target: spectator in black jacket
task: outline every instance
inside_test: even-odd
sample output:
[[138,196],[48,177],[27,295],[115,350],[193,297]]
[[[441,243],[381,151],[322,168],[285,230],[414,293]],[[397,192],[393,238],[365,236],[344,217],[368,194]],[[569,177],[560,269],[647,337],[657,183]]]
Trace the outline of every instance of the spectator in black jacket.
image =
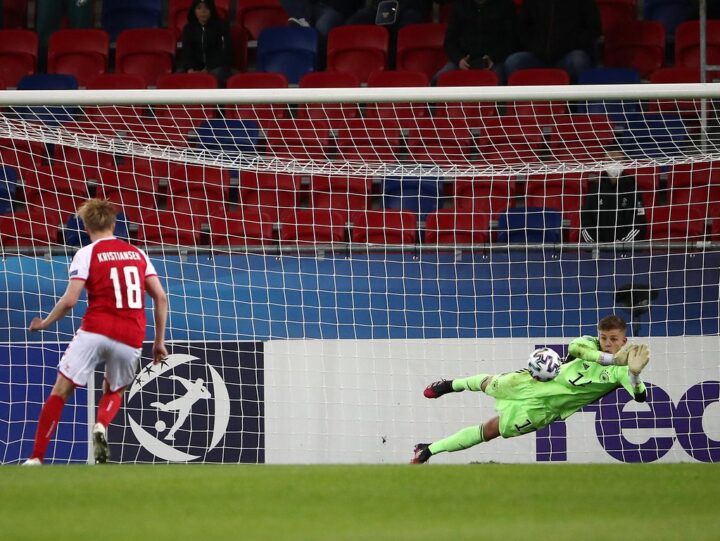
[[183,30],[179,71],[194,72],[206,72],[214,75],[222,86],[231,73],[232,57],[232,50],[229,27],[226,21],[219,17],[214,0],[193,0],[192,4],[188,13],[188,21]]
[[444,45],[449,61],[433,78],[433,83],[441,73],[452,70],[493,69],[502,83],[504,78],[503,63],[508,55],[516,50],[517,22],[515,6],[512,0],[457,0],[453,6],[446,33]]
[[596,43],[602,32],[600,15],[595,0],[525,0],[520,13],[520,35],[522,43],[522,50],[509,56],[505,64],[505,70],[508,77],[516,70],[529,68],[558,67],[567,70],[572,80],[576,81],[582,71],[592,66]]
[[625,173],[621,160],[626,156],[619,149],[613,148],[608,151],[608,157],[612,160],[598,180],[597,188],[588,195],[581,213],[581,232],[582,240],[589,243],[604,242],[630,242],[644,239],[647,227],[642,195],[637,192],[635,176]]

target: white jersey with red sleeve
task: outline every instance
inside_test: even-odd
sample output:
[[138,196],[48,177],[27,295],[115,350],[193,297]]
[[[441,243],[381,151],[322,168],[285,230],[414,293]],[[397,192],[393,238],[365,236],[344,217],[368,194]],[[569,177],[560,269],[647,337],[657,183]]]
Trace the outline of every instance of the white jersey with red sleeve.
[[150,276],[156,276],[157,272],[145,253],[135,246],[114,237],[109,237],[98,240],[80,249],[75,255],[70,267],[69,276],[71,280],[84,280],[87,293],[88,306],[82,322],[81,328],[86,331],[103,335],[135,348],[141,347],[145,337],[146,318],[145,313],[145,279]]

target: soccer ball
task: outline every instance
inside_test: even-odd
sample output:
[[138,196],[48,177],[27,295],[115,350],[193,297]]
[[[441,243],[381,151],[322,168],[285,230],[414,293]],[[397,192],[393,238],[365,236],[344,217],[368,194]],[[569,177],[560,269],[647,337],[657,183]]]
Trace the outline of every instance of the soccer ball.
[[558,374],[562,365],[562,362],[558,354],[552,349],[545,347],[534,350],[531,354],[528,360],[528,369],[530,374],[535,380],[542,381],[548,381],[554,379]]

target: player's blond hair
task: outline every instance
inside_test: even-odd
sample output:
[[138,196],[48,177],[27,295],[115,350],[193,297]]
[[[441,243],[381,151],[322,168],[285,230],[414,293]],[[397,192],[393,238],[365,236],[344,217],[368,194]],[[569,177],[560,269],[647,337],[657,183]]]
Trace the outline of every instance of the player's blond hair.
[[78,210],[78,215],[82,220],[86,229],[92,232],[98,232],[102,231],[113,230],[116,222],[116,210],[112,203],[106,200],[96,198],[87,200]]

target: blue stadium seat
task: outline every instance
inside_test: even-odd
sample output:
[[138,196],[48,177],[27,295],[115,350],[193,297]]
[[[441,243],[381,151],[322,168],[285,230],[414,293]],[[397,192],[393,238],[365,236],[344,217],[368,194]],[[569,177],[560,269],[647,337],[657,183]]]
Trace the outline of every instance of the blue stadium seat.
[[[641,111],[641,105],[639,101],[622,100],[622,101],[580,102],[576,105],[576,112],[584,114],[590,114],[607,115],[615,127],[624,128],[626,114]],[[594,68],[583,71],[579,76],[578,84],[585,85],[639,84],[641,80],[640,72],[631,68]]]
[[424,220],[427,214],[438,209],[443,186],[441,178],[395,177],[386,177],[383,181],[384,209],[400,209],[412,212],[418,215],[420,219]]
[[[83,222],[77,215],[73,215],[68,220],[64,226],[64,243],[68,246],[85,246],[91,243],[89,236],[85,230]],[[128,226],[127,221],[123,213],[118,213],[116,219],[116,223],[114,231],[114,235],[118,238],[125,240],[129,240]]]
[[211,151],[238,152],[257,152],[256,148],[260,132],[257,122],[250,120],[243,120],[219,118],[207,120],[196,130],[199,148]]
[[0,167],[0,214],[10,213],[13,209],[13,201],[14,201],[17,188],[17,172],[15,168],[10,166],[5,165]]
[[521,207],[510,209],[499,217],[497,241],[501,243],[559,243],[562,239],[562,214],[558,211],[535,207]]
[[678,25],[691,17],[692,6],[690,0],[644,0],[644,19],[650,21],[655,21],[660,22],[665,26],[666,34],[670,40],[674,39],[675,30]]
[[318,51],[318,34],[314,29],[303,27],[271,27],[263,30],[258,38],[257,51],[257,72],[276,72],[284,74],[290,84],[298,84],[303,75],[315,70]]
[[678,115],[672,115],[657,113],[631,114],[627,120],[627,128],[621,140],[621,146],[630,159],[649,158],[658,158],[679,156],[688,152],[691,145],[690,136],[682,118]]
[[109,33],[111,42],[115,42],[119,33],[124,30],[134,28],[156,28],[161,27],[163,12],[163,0],[104,0],[102,4],[102,28]]
[[[72,121],[74,117],[78,115],[79,110],[77,106],[34,106],[32,107],[19,107],[15,108],[15,112],[22,118],[29,121],[40,121],[49,125],[57,125],[66,122]],[[74,76],[66,74],[31,74],[23,77],[18,83],[17,90],[78,90],[78,82]]]

